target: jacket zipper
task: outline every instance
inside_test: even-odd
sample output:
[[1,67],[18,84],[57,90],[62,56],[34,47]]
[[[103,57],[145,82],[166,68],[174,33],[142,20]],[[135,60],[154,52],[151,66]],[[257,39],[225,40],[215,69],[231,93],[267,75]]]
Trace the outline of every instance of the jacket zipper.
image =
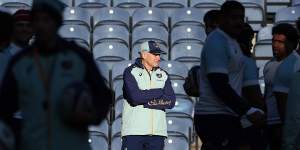
[[[152,108],[151,110],[151,123],[152,121],[151,128],[151,135],[155,134],[154,133],[154,128],[153,125],[154,127],[153,122],[154,118],[152,117],[154,117]],[[151,75],[153,73],[149,74],[151,73],[147,71],[149,70],[146,70],[149,76],[150,80],[150,90],[152,88],[152,84]]]

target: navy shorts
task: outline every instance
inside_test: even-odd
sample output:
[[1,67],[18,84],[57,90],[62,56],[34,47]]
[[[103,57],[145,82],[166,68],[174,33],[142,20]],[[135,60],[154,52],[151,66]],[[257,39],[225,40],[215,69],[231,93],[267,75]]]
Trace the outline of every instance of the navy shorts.
[[136,135],[132,136],[126,136],[122,137],[122,150],[163,150],[164,148],[164,143],[165,137],[161,136],[143,136]]

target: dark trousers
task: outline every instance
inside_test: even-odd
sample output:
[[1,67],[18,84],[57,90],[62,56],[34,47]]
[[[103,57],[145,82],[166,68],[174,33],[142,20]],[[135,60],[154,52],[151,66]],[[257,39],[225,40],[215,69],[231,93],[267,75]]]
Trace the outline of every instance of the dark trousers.
[[163,150],[164,148],[164,143],[165,137],[161,136],[140,136],[136,135],[138,136],[126,136],[122,138],[122,150]]
[[243,141],[242,143],[249,146],[252,150],[266,150],[267,146],[266,136],[265,129],[261,128],[257,128],[253,126],[250,127],[242,129],[242,137]]
[[237,117],[232,116],[228,115],[195,115],[194,120],[195,127],[196,131],[202,142],[202,150],[237,150],[241,143],[241,127],[239,118]]

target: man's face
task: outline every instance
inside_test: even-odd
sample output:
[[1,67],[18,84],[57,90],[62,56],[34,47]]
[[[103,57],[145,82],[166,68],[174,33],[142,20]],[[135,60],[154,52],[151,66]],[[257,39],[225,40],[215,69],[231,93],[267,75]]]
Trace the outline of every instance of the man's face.
[[274,34],[272,40],[272,48],[274,57],[279,61],[283,59],[287,56],[287,53],[285,45],[286,40],[286,36],[282,34]]
[[237,38],[242,31],[244,26],[244,20],[245,14],[243,10],[242,10],[236,9],[238,10],[232,10],[223,16],[223,23],[225,27],[229,33],[229,35],[233,37],[233,38]]
[[42,11],[35,13],[33,17],[33,27],[36,35],[36,39],[39,40],[41,40],[45,42],[50,38],[52,38],[56,35],[57,31],[57,23],[53,17],[47,13],[45,12],[40,12]]
[[150,68],[158,67],[160,62],[160,54],[154,54],[147,52],[143,52],[142,55],[142,57],[147,66],[152,67]]
[[14,39],[15,41],[25,44],[25,43],[27,44],[32,36],[33,35],[33,31],[31,23],[28,21],[17,21],[16,23],[15,21],[14,28],[14,35],[13,33]]

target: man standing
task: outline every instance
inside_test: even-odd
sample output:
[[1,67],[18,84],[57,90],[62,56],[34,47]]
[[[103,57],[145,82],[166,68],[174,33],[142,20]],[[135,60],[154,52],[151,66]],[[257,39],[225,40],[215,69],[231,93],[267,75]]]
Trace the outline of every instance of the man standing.
[[278,67],[288,55],[290,55],[297,46],[298,40],[297,30],[291,25],[286,23],[282,23],[277,25],[273,27],[272,32],[272,44],[273,58],[269,61],[266,64],[263,71],[265,84],[265,94],[264,98],[267,105],[267,140],[270,150],[280,150],[282,123],[277,108],[278,108],[274,93],[273,94],[274,82],[274,76],[276,76],[276,72]]
[[14,29],[12,37],[11,47],[10,54],[13,55],[14,55],[19,52],[23,49],[27,48],[29,46],[29,42],[33,35],[33,31],[31,23],[31,17],[30,12],[29,10],[25,10],[21,9],[17,11],[16,11],[14,15],[13,14],[14,20]]
[[124,76],[123,94],[125,99],[124,104],[124,108],[122,116],[122,150],[164,150],[164,140],[167,136],[167,129],[165,109],[170,109],[174,107],[176,98],[173,89],[172,89],[170,80],[167,73],[159,67],[160,59],[160,55],[166,53],[161,50],[156,42],[152,41],[148,41],[141,44],[140,58],[136,59],[136,63],[125,69],[123,76]]
[[203,149],[208,150],[225,149],[235,150],[239,148],[241,136],[240,133],[241,132],[240,117],[245,116],[255,125],[263,124],[264,117],[262,109],[251,107],[241,96],[242,85],[243,79],[244,57],[239,45],[235,40],[239,35],[244,25],[244,17],[245,10],[241,3],[234,1],[226,1],[221,7],[221,18],[219,27],[210,33],[203,48],[201,56],[201,63],[200,90],[201,92],[199,100],[196,104],[195,111],[195,127],[197,132],[203,143]]
[[[36,35],[36,40],[34,44],[28,48],[22,51],[12,58],[7,70],[0,93],[0,118],[6,121],[13,117],[13,113],[20,108],[22,112],[22,136],[21,141],[22,143],[21,150],[64,150],[68,149],[77,150],[89,150],[90,148],[88,141],[88,125],[95,124],[99,124],[107,115],[112,99],[112,93],[106,86],[98,70],[90,53],[73,42],[69,42],[61,38],[57,32],[62,23],[62,12],[64,8],[62,2],[55,0],[34,0],[31,12],[32,16],[32,22]],[[87,106],[92,105],[94,109],[86,109],[82,106]],[[95,112],[91,120],[91,116],[89,112]],[[73,113],[76,117],[74,119]]]

